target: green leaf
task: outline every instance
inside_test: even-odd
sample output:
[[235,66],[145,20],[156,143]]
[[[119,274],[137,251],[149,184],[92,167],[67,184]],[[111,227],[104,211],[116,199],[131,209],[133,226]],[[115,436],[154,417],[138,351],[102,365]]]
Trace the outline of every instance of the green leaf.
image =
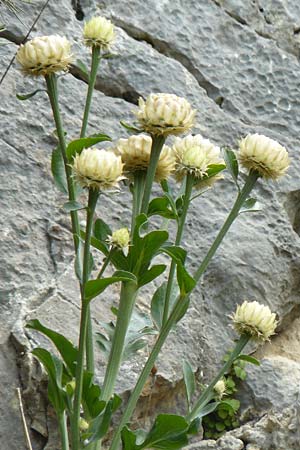
[[23,101],[27,100],[31,98],[37,94],[39,92],[48,92],[44,89],[38,89],[34,91],[34,92],[26,94],[16,94],[17,99]]
[[196,282],[192,276],[188,274],[187,270],[185,268],[182,264],[177,264],[177,279],[180,291],[180,296],[184,297],[195,288]]
[[89,372],[85,371],[84,374],[83,382],[82,395],[84,410],[87,415],[92,418],[96,418],[104,409],[106,405],[105,401],[100,400],[101,392],[101,388],[97,385],[93,384],[92,379],[93,381],[93,374]]
[[[151,305],[151,313],[152,319],[158,330],[160,330],[162,326],[164,307],[166,295],[167,286],[167,282],[163,282],[161,286],[158,287],[154,294],[152,298]],[[178,288],[177,283],[173,283],[170,299],[170,310],[171,310],[178,296],[179,292]]]
[[178,246],[163,246],[161,249],[161,253],[164,253],[171,257],[177,265],[179,263],[184,264],[186,257],[187,252],[182,247]]
[[253,198],[248,198],[244,203],[242,207],[239,212],[239,214],[250,212],[255,212],[263,210],[257,199]]
[[226,168],[226,165],[222,164],[213,164],[209,165],[206,171],[207,175],[205,178],[205,179],[210,178],[216,175],[222,171]]
[[85,76],[88,83],[89,81],[89,71],[87,67],[84,62],[79,59],[77,59],[75,64]]
[[63,209],[67,212],[75,211],[85,209],[87,208],[85,207],[76,201],[69,201],[65,203],[64,202]]
[[138,286],[140,287],[145,285],[149,283],[159,276],[165,271],[166,267],[166,265],[161,264],[159,265],[154,265],[148,270],[144,272],[143,273],[138,279]]
[[127,130],[131,132],[138,133],[142,133],[143,131],[142,129],[138,129],[138,128],[126,123],[125,121],[120,121],[120,124]]
[[200,418],[204,417],[212,413],[217,408],[220,403],[221,402],[213,402],[209,403],[202,408],[201,409],[197,414],[197,417]]
[[239,400],[233,399],[228,399],[226,400],[222,400],[222,402],[220,404],[221,407],[226,410],[230,411],[234,413],[236,413],[240,407],[240,403]]
[[106,59],[114,59],[119,57],[119,55],[115,53],[106,53],[102,54],[101,58]]
[[122,444],[122,450],[135,450],[139,447],[136,444],[137,437],[136,435],[136,431],[135,433],[131,431],[128,427],[125,426],[122,430],[121,432]]
[[97,219],[95,222],[93,230],[93,233],[94,237],[103,242],[104,242],[107,240],[108,236],[110,236],[112,235],[112,231],[110,227],[101,219]]
[[49,378],[48,385],[48,395],[49,399],[53,406],[57,414],[61,414],[66,408],[65,404],[66,392],[61,388],[62,383],[63,365],[61,361],[54,355],[53,355],[45,349],[41,348],[35,348],[32,352],[33,355],[37,357],[44,366],[47,372]]
[[234,182],[239,189],[238,182],[239,168],[237,159],[234,151],[229,148],[225,147],[224,149],[223,147],[223,154],[226,165],[229,172]]
[[85,286],[85,290],[84,294],[86,301],[91,301],[95,297],[102,293],[108,286],[114,283],[121,281],[129,281],[137,283],[137,280],[134,274],[126,271],[116,271],[112,277],[105,278],[93,280],[88,281]]
[[113,398],[108,401],[105,408],[104,412],[97,417],[94,421],[92,425],[91,429],[93,433],[92,438],[88,439],[88,443],[92,443],[92,442],[100,440],[104,436],[105,436],[110,426],[111,422],[112,415],[119,407],[121,403],[120,397],[114,394]]
[[164,197],[156,198],[151,201],[149,205],[147,214],[149,217],[153,215],[159,215],[168,219],[176,219],[177,215],[173,213],[175,212],[170,207],[170,203],[169,199],[165,196]]
[[77,139],[70,142],[67,147],[66,152],[67,157],[70,162],[71,162],[76,153],[81,153],[81,152],[84,148],[88,148],[98,143],[98,142],[107,141],[111,141],[111,139],[108,135],[102,134],[96,134],[88,137]]
[[33,329],[40,332],[49,338],[53,343],[56,347],[63,359],[70,373],[74,377],[75,375],[77,358],[78,356],[78,351],[76,347],[66,338],[61,334],[54,331],[42,325],[37,318],[29,321],[26,325],[27,328]]
[[189,426],[186,420],[182,417],[177,415],[165,414],[161,414],[157,416],[154,424],[143,443],[139,444],[139,449],[148,448],[153,448],[169,450],[175,450],[180,449],[184,446],[188,444],[187,433]]
[[51,163],[51,169],[54,180],[56,185],[60,191],[66,194],[68,193],[67,182],[65,171],[64,161],[59,147],[57,147],[53,150],[52,154]]
[[260,366],[260,361],[253,357],[249,355],[247,355],[241,354],[243,355],[239,355],[235,360],[235,361],[238,360],[246,361],[247,362],[255,365]]
[[195,378],[194,373],[191,366],[188,361],[185,360],[183,363],[183,373],[185,386],[187,399],[189,408],[190,409],[192,397],[195,391],[196,387]]

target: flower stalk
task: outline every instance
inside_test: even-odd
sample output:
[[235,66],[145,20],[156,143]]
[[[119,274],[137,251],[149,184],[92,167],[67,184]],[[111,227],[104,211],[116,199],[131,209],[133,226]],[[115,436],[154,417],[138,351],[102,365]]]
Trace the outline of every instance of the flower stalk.
[[136,171],[134,174],[134,180],[132,190],[133,188],[133,200],[132,207],[131,228],[131,237],[133,236],[135,224],[135,220],[137,216],[140,213],[142,200],[145,184],[145,179],[146,175],[144,171]]

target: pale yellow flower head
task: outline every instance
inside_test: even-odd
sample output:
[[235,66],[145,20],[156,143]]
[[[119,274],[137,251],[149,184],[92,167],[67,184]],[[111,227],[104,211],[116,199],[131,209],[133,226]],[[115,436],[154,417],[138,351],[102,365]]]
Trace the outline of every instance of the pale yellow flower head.
[[181,134],[189,130],[194,124],[194,122],[196,111],[192,110],[191,106],[187,100],[172,94],[161,93],[155,94],[153,93],[148,96],[146,100],[139,98],[139,109],[136,114],[137,117],[143,130],[154,135],[176,135]]
[[290,162],[287,150],[276,141],[263,135],[255,134],[249,134],[239,142],[239,146],[238,159],[243,166],[250,170],[256,170],[262,177],[274,179],[278,178],[285,174],[289,166]]
[[78,153],[75,155],[73,163],[73,169],[74,175],[79,184],[84,187],[102,190],[118,187],[118,182],[124,179],[123,173],[123,165],[120,157],[114,154],[113,152],[104,150],[87,148],[83,150],[80,154]]
[[238,305],[236,311],[232,316],[234,327],[239,334],[244,334],[249,335],[253,340],[264,341],[269,340],[269,337],[274,334],[278,322],[276,320],[276,314],[271,312],[270,308],[261,304],[256,301],[250,302],[244,301],[242,305]]
[[70,42],[64,37],[56,35],[52,35],[50,36],[36,37],[20,46],[16,56],[17,60],[22,67],[23,72],[32,76],[48,75],[55,72],[62,71],[66,71],[72,61],[71,46]]
[[79,427],[80,431],[84,432],[88,430],[89,428],[89,424],[86,420],[81,417],[79,419]]
[[224,380],[222,379],[221,379],[215,384],[214,389],[214,390],[219,397],[221,398],[225,393],[226,389],[226,385]]
[[[127,139],[120,139],[117,144],[115,152],[121,156],[124,166],[124,170],[129,177],[132,177],[133,173],[139,171],[145,171],[148,169],[150,158],[152,142],[152,138],[147,135],[140,134],[132,136]],[[174,153],[168,146],[163,146],[156,169],[155,180],[158,182],[168,178],[175,168],[175,158]]]
[[200,134],[194,136],[190,135],[184,138],[176,138],[173,147],[176,159],[176,165],[175,176],[177,181],[181,181],[185,175],[189,174],[193,175],[195,179],[200,181],[196,185],[196,187],[202,187],[205,185],[211,185],[223,176],[217,175],[207,178],[207,172],[210,166],[217,165],[225,165],[224,161],[220,156],[220,148],[211,143],[208,139],[204,139]]
[[103,17],[98,16],[94,17],[84,24],[83,33],[84,41],[85,45],[90,46],[94,46],[106,49],[113,41],[115,37],[114,26],[111,21]]
[[128,228],[124,227],[113,232],[111,237],[109,235],[108,241],[110,245],[123,249],[125,249],[128,247],[130,240],[130,236]]

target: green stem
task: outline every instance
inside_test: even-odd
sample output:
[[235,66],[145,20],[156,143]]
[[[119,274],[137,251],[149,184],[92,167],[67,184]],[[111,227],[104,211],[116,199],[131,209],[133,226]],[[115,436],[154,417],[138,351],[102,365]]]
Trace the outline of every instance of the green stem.
[[72,450],[80,450],[80,433],[79,426],[80,410],[82,394],[83,377],[84,371],[84,363],[85,349],[87,353],[87,368],[89,371],[93,371],[93,361],[90,353],[90,344],[86,344],[88,340],[87,329],[90,311],[89,308],[89,304],[84,297],[84,291],[85,285],[88,280],[89,276],[90,248],[90,244],[94,213],[99,193],[91,188],[89,194],[87,213],[86,236],[85,241],[83,263],[83,269],[81,290],[82,302],[80,330],[78,356],[76,371],[76,381],[74,397],[72,424],[73,422],[72,431]]
[[[63,128],[59,109],[58,100],[57,79],[55,74],[52,74],[45,76],[47,87],[47,91],[51,105],[56,126],[59,143],[60,150],[63,158],[67,182],[68,189],[69,201],[75,201],[76,197],[75,188],[72,175],[72,169],[69,164],[66,153],[66,145],[64,132]],[[75,249],[76,253],[78,248],[79,243],[80,229],[77,211],[71,211],[70,215],[71,215],[72,230]]]
[[131,238],[133,235],[134,229],[136,216],[140,213],[141,207],[142,198],[144,190],[145,184],[145,172],[143,171],[138,171],[134,173],[133,194],[133,205],[132,209],[131,228]]
[[100,53],[100,48],[95,46],[93,46],[92,51],[92,56],[91,69],[89,79],[88,89],[85,106],[84,114],[82,122],[82,126],[80,136],[82,138],[85,136],[88,120],[91,105],[92,97],[93,92],[96,80],[97,73],[99,65],[100,59],[99,57]]
[[234,221],[237,217],[242,206],[249,195],[255,184],[259,176],[259,173],[255,171],[250,171],[242,190],[240,192],[229,215],[226,220],[216,238],[205,257],[201,264],[193,276],[197,283],[205,271],[208,265],[222,241],[227,232]]
[[69,441],[68,436],[67,421],[66,414],[64,411],[63,413],[58,415],[59,428],[61,437],[61,445],[62,445],[61,449],[64,450],[69,450]]
[[160,155],[162,149],[166,138],[162,135],[158,136],[152,135],[152,145],[150,159],[146,179],[144,191],[141,208],[141,213],[147,213],[147,211],[151,194],[152,187],[155,176],[156,169],[157,165]]
[[108,364],[106,370],[101,396],[101,400],[108,401],[112,396],[116,380],[122,360],[126,335],[134,306],[137,293],[137,285],[132,282],[123,282],[121,290],[119,307],[116,324]]
[[240,337],[237,343],[228,360],[219,371],[207,388],[205,389],[196,402],[194,406],[186,418],[189,422],[196,418],[202,408],[211,400],[213,391],[216,384],[228,371],[232,365],[234,361],[239,355],[250,339],[250,335],[245,334]]
[[105,258],[102,266],[97,276],[97,279],[100,279],[104,273],[111,259],[113,248],[111,248],[108,254]]
[[[191,175],[187,175],[186,179],[185,188],[185,192],[181,217],[179,219],[175,243],[176,246],[180,245],[188,210],[190,203],[190,199],[194,182],[194,177]],[[176,261],[172,260],[170,268],[168,280],[167,284],[165,300],[164,307],[162,324],[164,325],[167,321],[169,315],[170,301],[173,284],[175,273],[176,265]]]

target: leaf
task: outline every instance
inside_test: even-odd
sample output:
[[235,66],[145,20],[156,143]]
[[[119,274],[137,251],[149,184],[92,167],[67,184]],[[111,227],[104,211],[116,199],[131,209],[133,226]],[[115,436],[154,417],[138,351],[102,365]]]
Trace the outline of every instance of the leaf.
[[[162,326],[163,315],[167,286],[167,282],[163,282],[158,288],[155,292],[152,298],[151,305],[151,313],[152,319],[154,323],[158,330],[160,330]],[[174,283],[172,287],[169,306],[171,310],[178,296],[179,292],[178,288],[177,283]]]
[[115,394],[114,394],[113,398],[108,401],[105,408],[104,412],[94,420],[91,429],[93,433],[92,437],[88,440],[88,444],[99,440],[104,436],[105,436],[110,426],[112,414],[118,409],[121,404],[121,398]]
[[210,178],[216,175],[222,171],[226,168],[226,165],[222,164],[213,164],[209,165],[206,171],[207,175],[205,178],[205,179]]
[[166,265],[162,264],[158,265],[154,265],[148,270],[141,275],[138,279],[138,286],[141,287],[149,283],[159,276],[165,271],[166,267]]
[[95,222],[93,231],[93,235],[99,240],[103,242],[106,241],[109,235],[112,235],[112,231],[110,227],[101,219],[97,219]]
[[115,53],[106,53],[102,54],[101,58],[108,59],[114,59],[119,57],[119,55]]
[[90,417],[93,418],[97,417],[104,409],[106,405],[105,401],[100,400],[101,392],[101,388],[97,385],[93,384],[92,379],[93,381],[93,374],[84,370],[83,386],[82,391],[82,396],[84,408],[85,413]]
[[52,152],[51,165],[51,169],[54,180],[56,185],[60,191],[66,194],[68,193],[66,174],[65,173],[64,161],[59,147],[56,147]]
[[105,278],[93,280],[88,281],[85,286],[84,296],[86,301],[91,301],[95,297],[102,293],[106,288],[108,286],[114,283],[121,281],[129,281],[137,283],[137,280],[134,274],[126,271],[116,271],[112,277]]
[[78,202],[76,201],[69,201],[65,203],[64,202],[63,209],[67,212],[75,211],[85,209],[87,208],[85,207]]
[[184,297],[195,288],[196,282],[192,276],[188,274],[187,270],[185,268],[182,264],[177,264],[177,279],[180,291],[180,296]]
[[183,363],[183,373],[185,386],[187,399],[189,408],[190,409],[192,397],[195,391],[196,387],[195,378],[194,373],[191,366],[188,361],[185,360]]
[[238,183],[239,167],[237,159],[234,151],[227,147],[223,148],[223,154],[224,158],[227,168],[237,187],[239,188]]
[[250,212],[255,212],[263,210],[256,198],[248,198],[244,203],[242,207],[239,212],[239,214]]
[[70,142],[67,147],[66,152],[67,157],[70,162],[71,162],[76,153],[80,153],[84,148],[88,148],[98,143],[98,142],[107,141],[111,141],[111,139],[108,135],[102,134],[96,134],[88,137],[77,139]]
[[188,443],[187,434],[188,428],[189,430],[189,425],[186,420],[182,417],[177,415],[167,414],[159,414],[156,419],[153,426],[147,436],[145,440],[139,445],[139,449],[148,448],[167,449],[173,450],[180,449]]
[[240,403],[239,400],[233,399],[228,399],[226,400],[222,400],[221,404],[220,402],[220,407],[221,407],[226,410],[230,411],[234,413],[236,413],[240,407]]
[[126,425],[122,430],[121,432],[122,444],[122,450],[135,450],[139,447],[136,444],[137,437],[136,434],[138,432],[134,432],[130,430]]
[[39,92],[48,92],[44,89],[38,89],[33,92],[26,94],[16,94],[17,99],[23,101],[27,100],[31,98],[37,94]]
[[249,355],[247,355],[241,354],[243,355],[239,355],[235,360],[235,361],[238,360],[246,361],[247,362],[255,365],[260,366],[260,361],[253,357]]
[[65,400],[66,392],[61,388],[63,369],[63,365],[61,361],[54,355],[53,355],[45,349],[41,348],[35,348],[32,352],[33,355],[36,356],[46,369],[49,378],[48,387],[48,396],[57,414],[60,414],[66,409],[65,404]]
[[210,414],[217,408],[220,403],[221,402],[212,402],[210,403],[209,403],[202,408],[200,410],[197,414],[197,418],[201,418]]
[[151,201],[149,205],[147,213],[148,217],[152,216],[153,215],[159,215],[168,219],[176,219],[177,215],[175,214],[173,209],[170,208],[170,203],[169,199],[165,196],[164,197],[156,198]]
[[54,331],[42,325],[37,319],[33,319],[26,324],[26,328],[33,329],[40,332],[49,338],[53,343],[59,352],[63,359],[70,373],[74,377],[75,375],[77,358],[78,356],[78,351],[76,347],[66,338],[61,334]]
[[182,247],[178,246],[163,246],[161,249],[161,253],[164,253],[171,257],[177,265],[179,263],[184,264],[186,257],[187,252]]
[[142,129],[138,129],[138,128],[126,123],[127,122],[121,121],[120,120],[120,124],[126,129],[131,132],[138,133],[142,133],[143,131]]
[[88,83],[89,81],[89,71],[87,67],[84,62],[79,59],[77,59],[75,64],[85,76]]

